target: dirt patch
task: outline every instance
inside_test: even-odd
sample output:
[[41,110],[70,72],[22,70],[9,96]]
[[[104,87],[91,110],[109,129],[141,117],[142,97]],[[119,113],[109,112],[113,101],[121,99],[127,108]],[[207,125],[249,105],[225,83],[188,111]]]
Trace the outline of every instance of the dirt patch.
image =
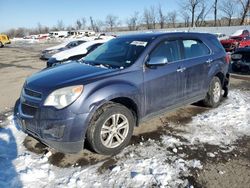
[[107,160],[98,168],[98,172],[101,174],[108,170],[111,170],[116,167],[117,160],[116,160],[112,158],[111,158]]
[[12,108],[18,98],[20,94],[21,89],[26,78],[32,74],[41,70],[45,67],[45,62],[40,60],[39,56],[42,50],[55,44],[47,44],[37,45],[27,44],[23,44],[23,46],[17,46],[16,44],[12,44],[7,48],[2,48],[0,51],[1,62],[0,63],[0,88],[5,88],[0,90],[0,113],[6,111],[6,108]]
[[23,144],[27,149],[28,150],[37,154],[45,154],[49,151],[48,150],[47,146],[39,142],[33,138],[29,136],[27,136],[23,142]]
[[229,187],[233,188],[244,187],[248,187],[250,184],[250,169],[249,162],[240,158],[239,159],[235,159],[230,161],[226,163],[220,163],[215,165],[213,164],[208,163],[210,164],[205,165],[204,170],[200,173],[198,177],[197,177],[199,184],[203,185],[203,187],[212,188],[225,188]]

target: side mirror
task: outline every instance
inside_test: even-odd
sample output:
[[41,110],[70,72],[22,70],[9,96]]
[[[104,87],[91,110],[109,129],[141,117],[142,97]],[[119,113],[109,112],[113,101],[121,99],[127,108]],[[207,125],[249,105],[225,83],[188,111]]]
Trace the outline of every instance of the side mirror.
[[149,59],[147,63],[147,65],[152,66],[160,66],[164,65],[168,63],[168,59],[165,57],[153,57]]

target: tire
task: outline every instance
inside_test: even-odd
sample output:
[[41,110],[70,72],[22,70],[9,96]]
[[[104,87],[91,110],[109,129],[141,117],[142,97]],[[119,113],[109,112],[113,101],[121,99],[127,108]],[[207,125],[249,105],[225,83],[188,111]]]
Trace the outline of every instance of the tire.
[[224,98],[228,97],[229,90],[228,87],[226,87],[222,90],[224,90],[223,96]]
[[205,106],[214,108],[218,106],[220,103],[222,96],[222,87],[220,79],[217,77],[213,77],[213,79],[211,80],[207,94],[204,100],[203,101],[203,102]]
[[[113,155],[118,153],[126,146],[127,146],[132,136],[134,127],[136,123],[135,118],[130,110],[124,106],[120,104],[116,103],[110,103],[106,104],[96,111],[91,121],[87,131],[86,136],[87,142],[91,148],[91,149],[100,154],[109,155]],[[118,129],[116,127],[122,124],[122,128]]]
[[2,48],[4,46],[2,42],[0,42],[0,48]]

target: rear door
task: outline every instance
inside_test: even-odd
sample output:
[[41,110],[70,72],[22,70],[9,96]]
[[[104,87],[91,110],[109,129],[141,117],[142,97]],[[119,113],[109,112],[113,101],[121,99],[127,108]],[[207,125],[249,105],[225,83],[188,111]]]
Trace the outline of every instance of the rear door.
[[149,55],[149,59],[156,58],[166,58],[168,62],[167,64],[160,66],[150,66],[152,67],[147,66],[144,71],[144,83],[145,103],[145,107],[146,115],[160,110],[171,106],[175,104],[181,96],[180,76],[177,72],[178,67],[180,66],[179,61],[181,57],[180,53],[179,42],[177,39],[173,39],[169,40],[164,40],[157,45],[152,51]]
[[183,59],[181,67],[181,75],[182,79],[181,79],[183,90],[184,99],[189,99],[193,98],[198,97],[206,92],[207,91],[205,91],[207,87],[205,85],[207,80],[208,74],[209,69],[213,60],[212,60],[210,56],[211,52],[210,50],[201,40],[197,39],[184,39],[180,41],[182,42],[181,43],[183,55]]

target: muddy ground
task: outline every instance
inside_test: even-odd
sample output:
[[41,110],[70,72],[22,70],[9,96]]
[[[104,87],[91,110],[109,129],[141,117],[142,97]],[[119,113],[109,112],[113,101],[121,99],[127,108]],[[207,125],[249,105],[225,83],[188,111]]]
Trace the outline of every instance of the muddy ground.
[[[208,145],[197,150],[192,150],[187,147],[182,149],[187,153],[190,158],[198,159],[203,162],[204,166],[202,170],[193,170],[192,175],[188,178],[190,183],[196,187],[250,187],[250,138],[244,138],[237,143],[235,143],[236,149],[228,153],[221,153],[216,146]],[[13,106],[20,93],[23,84],[26,77],[44,68],[46,62],[39,60],[41,50],[54,44],[31,44],[27,45],[11,45],[5,48],[0,49],[0,120],[0,124],[6,120],[4,119],[12,113]],[[145,140],[152,139],[156,140],[160,139],[160,135],[165,134],[174,136],[175,130],[170,129],[167,125],[171,122],[184,124],[189,122],[193,116],[203,112],[209,109],[196,105],[190,105],[171,112],[154,118],[135,129],[135,132],[130,144],[139,144]],[[53,151],[49,158],[49,162],[54,165],[64,168],[71,166],[84,166],[94,164],[101,161],[105,161],[99,169],[100,173],[114,167],[118,159],[114,156],[103,156],[95,154],[85,149],[82,153],[72,155],[68,155]],[[41,155],[50,151],[47,147],[28,136],[27,136],[23,143],[28,150]],[[242,90],[250,90],[250,78],[246,76],[242,77],[234,74],[231,78],[231,88],[236,88]],[[217,152],[216,157],[207,156],[208,152],[212,153]]]

